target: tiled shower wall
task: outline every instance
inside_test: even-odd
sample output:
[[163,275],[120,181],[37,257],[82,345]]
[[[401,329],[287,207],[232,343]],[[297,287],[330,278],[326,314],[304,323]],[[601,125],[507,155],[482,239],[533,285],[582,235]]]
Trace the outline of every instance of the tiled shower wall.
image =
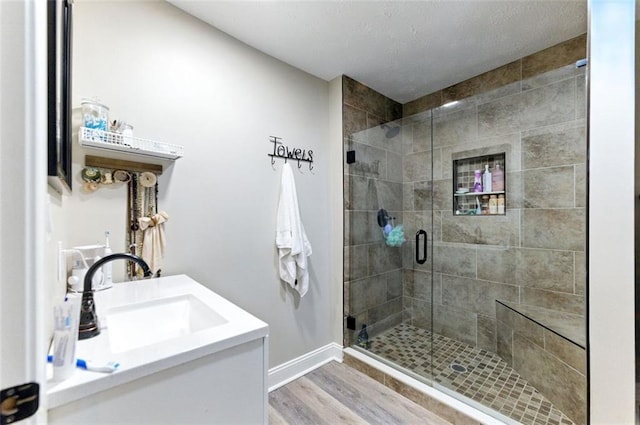
[[[401,119],[402,105],[393,101],[348,77],[343,77],[343,130],[345,151],[354,150],[356,154],[356,163],[344,165],[344,221],[345,225],[344,244],[344,312],[357,318],[358,327],[366,323],[371,334],[378,332],[401,322],[402,318],[402,257],[400,248],[391,248],[386,246],[377,222],[377,211],[383,207],[392,216],[400,218],[402,213],[402,139],[400,134],[388,134],[392,127],[401,125],[390,121]],[[345,347],[353,343],[354,333],[345,331]],[[381,127],[384,122],[389,126]]]
[[[421,266],[414,263],[414,247],[412,243],[405,244],[403,259],[404,273],[403,308],[413,325],[429,328],[433,325],[434,332],[496,352],[496,299],[537,306],[576,315],[584,315],[586,145],[585,80],[583,69],[576,69],[575,60],[585,57],[586,38],[579,37],[404,106],[403,221],[408,235],[420,228],[431,229],[431,204],[434,210],[433,232],[429,236],[434,239],[433,268],[430,261]],[[506,216],[454,216],[452,209],[452,160],[506,152]],[[428,112],[418,111],[463,98],[454,107],[435,109],[433,119],[433,153],[429,145],[432,122]],[[433,295],[429,282],[434,272]],[[433,159],[433,182],[431,182],[431,161]]]
[[[584,315],[585,142],[585,84],[583,71],[573,67],[576,60],[586,57],[586,36],[581,36],[432,94],[401,105],[348,77],[343,78],[344,151],[356,150],[356,163],[344,165],[345,225],[344,312],[357,318],[358,328],[366,322],[372,334],[408,319],[416,326],[431,327],[431,302],[433,294],[435,332],[496,352],[495,299],[539,306],[578,315]],[[454,217],[452,210],[452,160],[500,152],[507,153],[507,216],[481,217]],[[434,286],[431,294],[430,261],[423,266],[415,266],[413,236],[418,228],[431,229],[431,201],[435,209],[433,238],[435,243]],[[375,217],[382,207],[404,225],[408,241],[402,249],[386,247]],[[462,100],[457,106],[434,111],[434,151],[428,152],[431,133],[430,109],[454,100]],[[402,125],[402,132],[391,138],[381,124]],[[356,333],[345,332],[345,345],[353,344]],[[430,181],[432,159],[434,182]],[[433,183],[434,197],[429,197]]]

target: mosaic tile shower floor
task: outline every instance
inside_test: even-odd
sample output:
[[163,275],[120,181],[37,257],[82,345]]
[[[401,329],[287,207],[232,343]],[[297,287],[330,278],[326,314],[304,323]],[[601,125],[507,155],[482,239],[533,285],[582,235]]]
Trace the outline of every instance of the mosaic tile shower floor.
[[[433,360],[434,380],[448,388],[526,425],[551,425],[562,424],[573,425],[574,423],[559,410],[496,354],[480,349],[438,334],[433,334]],[[430,356],[431,350],[431,332],[403,323],[371,338],[369,351],[427,378],[431,376]],[[465,373],[454,371],[449,365],[456,364],[466,367]]]

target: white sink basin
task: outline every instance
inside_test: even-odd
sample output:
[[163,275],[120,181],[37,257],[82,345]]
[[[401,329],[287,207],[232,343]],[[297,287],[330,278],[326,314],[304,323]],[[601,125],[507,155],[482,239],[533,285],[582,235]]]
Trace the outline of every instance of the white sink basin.
[[229,322],[218,313],[190,294],[152,300],[144,302],[112,308],[106,311],[106,325],[109,331],[110,348],[112,353],[119,353],[169,340],[219,326]]
[[[158,373],[163,373],[175,367],[248,343],[264,339],[268,334],[268,328],[266,324],[184,274],[115,284],[112,289],[94,292],[98,320],[103,330],[96,337],[78,341],[76,348],[77,357],[99,365],[114,361],[120,364],[118,370],[110,374],[77,369],[69,379],[61,382],[49,381],[47,388],[49,410],[116,387]],[[52,376],[52,368],[48,364],[48,373]]]

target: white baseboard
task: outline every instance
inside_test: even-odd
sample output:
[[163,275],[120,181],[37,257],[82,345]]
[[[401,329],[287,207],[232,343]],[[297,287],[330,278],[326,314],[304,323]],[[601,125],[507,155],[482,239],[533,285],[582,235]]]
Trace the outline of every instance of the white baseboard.
[[331,361],[343,362],[343,347],[336,343],[331,343],[270,369],[268,373],[268,384],[270,392],[294,380]]

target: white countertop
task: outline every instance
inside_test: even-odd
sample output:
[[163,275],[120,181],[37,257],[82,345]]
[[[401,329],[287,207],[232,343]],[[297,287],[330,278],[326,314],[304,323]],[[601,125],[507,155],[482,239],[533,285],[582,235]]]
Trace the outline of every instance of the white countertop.
[[109,329],[103,329],[99,336],[78,342],[76,351],[78,358],[103,363],[110,361],[116,361],[120,363],[119,369],[110,374],[77,369],[69,379],[61,382],[48,381],[47,386],[48,408],[54,408],[90,395],[193,360],[208,355],[254,340],[268,336],[268,325],[185,275],[177,275],[153,279],[135,281],[115,284],[113,288],[94,294],[98,315],[102,320],[102,312],[112,308],[147,301],[183,295],[192,295],[226,319],[226,323],[190,334],[120,353],[111,353],[109,341]]

